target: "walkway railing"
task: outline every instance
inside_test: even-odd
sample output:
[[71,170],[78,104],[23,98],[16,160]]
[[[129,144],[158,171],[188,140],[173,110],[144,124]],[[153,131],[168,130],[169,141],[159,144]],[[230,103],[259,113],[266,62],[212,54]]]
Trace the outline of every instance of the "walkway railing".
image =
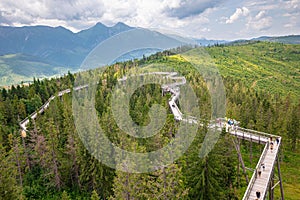
[[[41,107],[27,117],[18,123],[23,131],[26,131],[26,126],[29,122],[30,119],[34,119],[36,118],[38,114],[42,114],[45,110],[46,109],[48,108],[50,103],[56,96],[54,96],[52,95]],[[71,89],[67,89],[62,91],[61,91],[57,93],[57,96],[62,96],[67,93],[70,93],[71,91]],[[88,85],[81,85],[83,86],[74,87],[73,90],[76,91],[83,89],[88,87]]]
[[244,200],[249,199],[250,195],[252,191],[252,189],[256,180],[258,176],[258,174],[256,173],[258,173],[257,169],[259,169],[264,160],[269,148],[269,142],[267,142],[262,153],[258,162],[255,169],[253,174],[251,178],[245,193],[243,199]]
[[[249,129],[242,128],[237,126],[233,126],[229,131],[228,127],[227,122],[224,118],[220,118],[208,124],[208,126],[221,129],[227,126],[227,132],[239,138],[266,144],[254,171],[243,198],[243,200],[249,199],[251,193],[257,179],[257,168],[258,170],[265,159],[268,152],[269,146],[269,138],[280,138],[278,148],[281,142],[281,137],[275,135],[253,130]],[[178,74],[174,72],[155,72],[153,73],[147,73],[147,75],[152,74],[167,75],[166,78],[174,79],[178,80],[181,79],[181,82],[178,82],[170,84],[165,84],[162,89],[170,92],[167,88],[172,89],[180,85],[185,84],[186,81],[185,78],[179,77],[173,77]],[[29,119],[33,119],[36,118],[38,113],[41,114],[48,107],[50,103],[56,96],[51,96],[38,110],[34,112],[28,117],[21,121],[19,124],[23,131],[26,131],[26,126],[29,122]],[[175,113],[173,109],[175,109],[172,105],[170,107],[174,115],[180,116],[181,120],[185,121],[185,122],[198,124],[200,125],[207,124],[198,120],[197,118],[183,114],[180,111],[176,105],[179,113]],[[67,93],[71,92],[70,88],[65,90],[60,91],[57,96],[61,96]],[[88,87],[88,85],[84,85],[73,88],[74,91],[80,90]],[[172,92],[172,96],[178,98],[179,94],[179,90],[178,92],[174,90]],[[118,81],[126,81],[128,77],[124,77]],[[267,191],[265,190],[262,195],[263,199],[265,196]],[[275,159],[272,162],[272,168],[274,167]],[[276,149],[276,155],[275,160],[277,156],[278,149]],[[171,99],[174,104],[176,99]],[[268,184],[271,178],[269,175],[268,180]],[[186,117],[184,119],[181,117]]]

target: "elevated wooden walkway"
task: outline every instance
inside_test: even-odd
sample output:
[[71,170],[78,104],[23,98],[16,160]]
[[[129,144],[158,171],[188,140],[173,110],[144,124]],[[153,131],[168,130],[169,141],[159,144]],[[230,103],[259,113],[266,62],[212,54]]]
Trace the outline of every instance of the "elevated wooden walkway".
[[[281,199],[283,200],[284,196],[278,156],[282,138],[278,136],[257,131],[248,129],[241,128],[236,126],[228,126],[226,119],[217,119],[217,121],[213,123],[208,125],[209,128],[217,128],[220,130],[226,127],[226,131],[237,138],[253,142],[260,144],[265,145],[264,149],[254,171],[243,198],[243,200],[249,200],[264,199],[267,197],[267,193],[269,193],[270,200],[273,200],[273,191],[276,185],[280,184],[281,195]],[[175,72],[152,72],[154,73],[140,74],[143,75],[155,74],[158,75],[163,75],[167,78],[180,81],[174,83],[163,85],[162,88],[163,92],[170,92],[172,96],[169,101],[169,105],[172,112],[176,120],[185,122],[190,123],[202,125],[197,119],[191,116],[187,116],[183,115],[176,104],[176,100],[179,98],[180,92],[178,86],[186,83],[185,77],[174,77],[178,74]],[[23,132],[24,131],[28,131],[26,127],[30,120],[31,119],[35,119],[37,115],[42,113],[48,108],[50,103],[56,96],[51,96],[47,102],[39,109],[28,117],[21,121],[19,124]],[[274,169],[276,162],[278,172],[279,182],[273,185],[272,186],[274,175]],[[71,92],[71,89],[60,91],[57,96],[61,96]],[[88,87],[88,85],[84,85],[73,88],[74,91],[80,90]],[[274,139],[273,144],[273,150],[270,149],[271,143],[270,138]],[[118,81],[126,81],[128,77],[124,77]],[[260,194],[260,198],[257,197],[257,192],[261,193]],[[264,163],[265,169],[261,168]],[[261,171],[261,175],[259,176],[259,171]],[[279,139],[277,144],[276,139]]]

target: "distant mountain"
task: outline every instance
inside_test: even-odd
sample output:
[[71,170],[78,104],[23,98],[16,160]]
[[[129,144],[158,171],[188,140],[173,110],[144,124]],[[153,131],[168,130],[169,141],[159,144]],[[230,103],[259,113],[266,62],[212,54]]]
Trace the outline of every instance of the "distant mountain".
[[78,36],[81,43],[83,47],[87,48],[89,51],[93,49],[96,45],[110,37],[119,33],[133,29],[134,28],[130,27],[123,23],[120,22],[115,25],[111,27],[108,27],[101,23],[98,23],[93,27],[89,29],[81,31],[76,34],[76,36]]
[[122,61],[135,58],[140,58],[144,55],[152,54],[166,49],[170,49],[189,44],[183,41],[175,39],[174,37],[171,37],[162,33],[141,28],[135,28],[137,29],[130,30],[126,32],[123,32],[104,41],[92,51],[81,65],[81,69],[88,69],[95,68],[100,66],[112,64],[116,61]]
[[290,35],[288,36],[276,36],[278,37],[263,36],[258,38],[254,38],[251,40],[258,41],[263,41],[278,42],[288,44],[300,44],[300,35]]
[[32,81],[32,77],[44,78],[46,77],[53,76],[58,74],[62,74],[71,69],[60,67],[55,67],[44,61],[40,58],[34,56],[22,54],[8,54],[6,55],[0,56],[0,85],[9,85],[22,82]]
[[62,27],[35,26],[21,27],[0,27],[0,55],[15,54],[22,54],[31,55],[43,59],[43,61],[56,66],[63,66],[78,67],[86,55],[99,43],[108,38],[121,32],[132,29],[132,27],[119,23],[112,27],[108,27],[98,22],[94,27],[82,31],[78,33],[74,33]]
[[[97,23],[96,25],[88,29],[75,33],[63,27],[36,26],[14,27],[0,26],[0,86],[14,83],[18,83],[22,80],[32,79],[32,77],[45,77],[62,74],[68,71],[77,71],[86,57],[97,45],[102,43],[113,36],[118,36],[125,31],[138,30],[123,23],[118,23],[111,27],[108,27],[101,23]],[[114,42],[108,44],[109,48],[101,53],[100,55],[106,58],[108,54],[114,55],[112,51],[117,50],[121,51],[120,46],[133,47],[137,47],[146,41],[150,43],[143,49],[132,49],[132,53],[128,52],[124,55],[119,55],[119,58],[108,58],[117,61],[122,61],[128,59],[140,58],[144,55],[148,55],[161,50],[151,44],[164,44],[164,48],[171,48],[186,44],[197,44],[202,46],[206,46],[220,44],[237,44],[250,41],[247,40],[231,42],[224,40],[208,40],[204,38],[198,39],[191,39],[175,35],[165,34],[145,29],[140,29],[136,33],[130,36],[131,40],[134,38],[134,42],[127,42],[115,40]],[[300,35],[290,35],[292,36],[272,37],[266,36],[252,39],[251,41],[269,41],[293,44],[300,44]],[[96,63],[100,60],[94,59]]]
[[[123,32],[137,29],[133,27],[128,26],[123,23],[118,23],[111,27],[108,27],[101,23],[97,23],[96,25],[88,29],[75,33],[63,27],[36,26],[14,27],[0,26],[0,86],[14,83],[18,83],[22,80],[34,77],[42,77],[65,73],[69,70],[72,71],[77,71],[88,54],[98,45],[112,36],[118,35]],[[150,45],[146,49],[135,51],[131,54],[128,52],[120,58],[115,58],[112,60],[119,60],[139,58],[146,55],[159,51],[160,50],[150,44],[154,43],[163,45],[166,44],[164,48],[172,48],[182,45],[184,42],[157,32],[144,29],[138,29],[139,30],[130,36],[135,42],[116,41],[109,45],[110,48],[101,53],[105,55],[113,50],[119,49],[120,43],[124,46],[129,47],[140,44],[147,40]],[[14,82],[13,77],[17,77]]]
[[118,23],[114,26],[108,27],[98,22],[96,25],[88,29],[75,33],[63,27],[36,26],[14,27],[0,26],[0,85],[4,85],[16,83],[23,81],[32,80],[32,77],[47,77],[60,74],[65,73],[69,70],[75,71],[80,65],[89,52],[99,43],[116,34],[133,29],[133,27],[130,27],[122,23]]
[[197,43],[201,46],[210,46],[220,44],[225,44],[229,42],[230,41],[222,40],[210,40],[203,38],[201,39],[196,39]]
[[114,60],[113,63],[118,62],[120,62],[128,60],[140,59],[143,58],[144,55],[146,57],[152,55],[162,50],[158,49],[152,48],[146,48],[144,49],[140,49],[132,51],[128,53],[126,53]]

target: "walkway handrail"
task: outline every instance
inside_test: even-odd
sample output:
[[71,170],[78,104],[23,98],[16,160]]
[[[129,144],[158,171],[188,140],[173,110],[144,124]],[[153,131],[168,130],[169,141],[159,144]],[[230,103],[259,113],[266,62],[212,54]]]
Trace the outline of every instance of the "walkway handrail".
[[238,127],[238,130],[240,130],[250,133],[252,133],[264,136],[268,138],[273,137],[273,138],[277,138],[279,136],[267,133],[254,130],[244,128]]
[[[237,127],[237,129],[245,132],[252,133],[259,135],[265,136],[265,137],[269,138],[271,137],[276,138],[279,136],[263,132],[250,129],[239,127]],[[228,123],[227,122],[225,118],[218,118],[221,119],[224,123]]]
[[269,148],[269,142],[267,142],[264,148],[263,153],[262,153],[258,162],[255,169],[253,174],[247,187],[246,191],[244,195],[243,200],[249,199],[250,194],[252,190],[254,184],[257,178],[257,169],[259,169],[260,168],[262,163],[263,163],[263,159],[264,160]]
[[35,111],[32,113],[27,117],[18,123],[20,124],[20,125],[25,123],[30,118],[32,119],[34,115],[38,114],[36,113],[41,113],[41,112],[45,107],[49,102],[50,104],[50,101],[54,99],[53,97],[55,96],[51,96],[46,102]]
[[[208,125],[214,124],[213,128],[214,127],[220,129],[224,128],[224,125],[227,126],[227,120],[224,118],[219,118],[213,121],[209,121],[198,119],[192,116],[189,116],[185,114],[182,114],[175,102],[179,96],[180,92],[176,90],[178,85],[182,85],[186,83],[186,79],[183,77],[174,77],[178,74],[175,72],[154,72],[150,73],[141,74],[144,75],[156,74],[159,75],[168,75],[164,77],[175,80],[181,80],[181,82],[170,83],[162,85],[163,92],[167,87],[168,89],[167,91],[173,93],[169,101],[170,108],[174,115],[175,119],[179,119],[189,123],[193,123],[202,125],[202,126],[208,122]],[[279,138],[279,146],[281,143],[281,137],[279,136],[258,131],[239,127],[235,126],[233,131],[228,131],[229,133],[237,136],[238,138],[237,131],[243,132],[242,133],[243,140],[246,137],[252,141],[253,139],[259,142],[265,143],[264,149],[257,164],[253,174],[243,197],[243,200],[249,199],[252,190],[254,185],[257,178],[258,170],[265,159],[267,153],[269,148],[270,143],[269,138]],[[30,121],[28,120],[36,118],[37,114],[44,112],[47,107],[49,107],[50,102],[57,96],[61,96],[67,93],[71,93],[71,89],[68,89],[61,91],[55,96],[51,96],[38,110],[34,112],[19,123],[20,127],[26,132],[26,124]],[[80,90],[89,87],[89,85],[78,86],[73,88],[74,91]],[[118,81],[126,81],[128,77],[124,77]],[[263,199],[266,194],[266,190],[263,193]],[[275,161],[274,160],[272,166],[273,166]],[[176,113],[174,110],[176,107]]]
[[[277,158],[279,155],[278,155],[280,148],[280,147],[282,140],[280,139],[283,139],[279,136],[276,136],[279,138],[276,150],[274,150],[275,152],[273,153],[277,155],[276,156],[274,160],[272,160],[272,165],[273,167],[275,163]],[[269,184],[271,179],[271,175],[272,173],[271,171],[270,176],[268,176],[268,181],[267,183]],[[268,191],[263,191],[262,196],[264,198],[267,192]]]
[[[66,93],[70,93],[71,91],[71,89],[65,89],[67,90],[59,91],[56,96],[52,95],[46,102],[35,111],[32,113],[27,117],[21,121],[20,120],[19,125],[22,129],[22,130],[26,131],[26,127],[25,126],[27,125],[25,123],[31,119],[34,119],[37,114],[40,114],[44,112],[44,108],[45,109],[47,104],[51,104],[49,103],[57,96],[61,96]],[[76,87],[79,88],[81,89],[89,86],[86,85],[82,86]],[[26,125],[22,126],[24,124]]]

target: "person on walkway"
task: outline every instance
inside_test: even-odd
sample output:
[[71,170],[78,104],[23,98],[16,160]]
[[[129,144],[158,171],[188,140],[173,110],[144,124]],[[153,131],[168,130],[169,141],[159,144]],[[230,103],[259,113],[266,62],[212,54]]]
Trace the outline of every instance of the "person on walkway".
[[276,142],[278,146],[279,143],[279,138],[276,138]]
[[232,130],[232,121],[230,117],[227,122],[226,131],[228,132]]
[[265,170],[265,165],[266,164],[262,163],[261,166],[263,170],[264,172]]
[[273,145],[274,145],[272,141],[270,144],[270,146],[271,154],[273,151]]
[[260,199],[260,195],[261,195],[260,191],[256,191],[256,195],[258,199]]
[[259,179],[261,176],[261,174],[262,172],[260,168],[258,169],[258,173]]

